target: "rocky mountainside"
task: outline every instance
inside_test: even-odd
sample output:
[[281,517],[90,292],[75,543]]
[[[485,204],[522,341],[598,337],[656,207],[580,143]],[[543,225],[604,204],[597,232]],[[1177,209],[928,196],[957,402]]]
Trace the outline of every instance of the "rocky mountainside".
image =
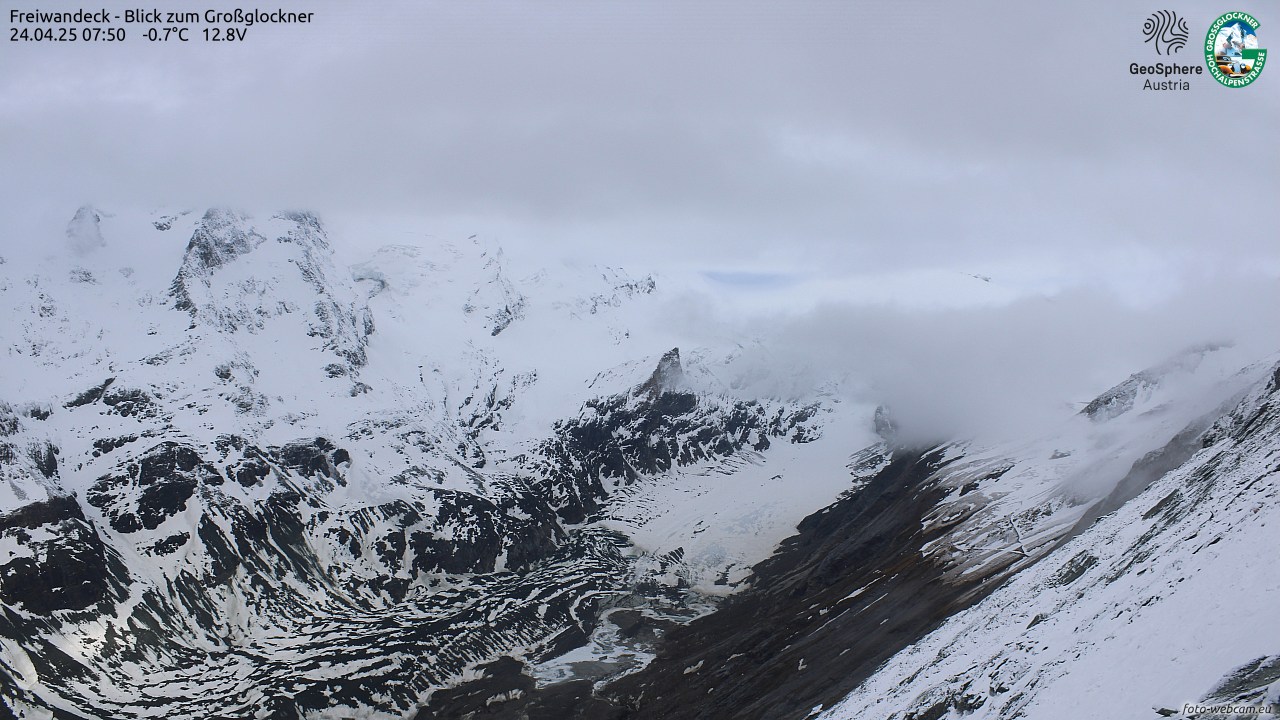
[[[609,682],[535,688],[477,717],[692,718],[828,718],[1073,717],[1084,706],[1092,716],[1159,717],[1154,711],[1232,702],[1264,707],[1276,698],[1274,648],[1280,639],[1263,607],[1275,599],[1275,584],[1256,573],[1273,553],[1264,536],[1267,513],[1276,512],[1274,411],[1280,366],[1267,364],[1195,377],[1206,350],[1198,348],[1187,357],[1143,372],[1144,389],[1127,408],[1101,418],[1084,411],[1049,437],[1014,446],[985,447],[960,441],[915,448],[895,445],[892,437],[853,456],[848,467],[852,486],[837,502],[806,518],[773,556],[753,568],[750,587],[707,616],[667,632],[656,659],[642,670]],[[1192,635],[1205,644],[1214,632],[1234,640],[1219,667],[1182,661],[1195,642],[1160,640],[1184,631],[1187,622],[1200,623]],[[1106,512],[1117,493],[1099,497],[1082,483],[1107,478],[1132,496]],[[1141,684],[1114,669],[1129,666],[1131,656],[1148,664]],[[1211,591],[1228,576],[1250,597]],[[1200,553],[1239,532],[1241,547]],[[1169,614],[1145,610],[1164,599],[1179,609]],[[1131,378],[1099,397],[1116,397],[1133,385]],[[1052,683],[1075,690],[1069,696],[1040,687]],[[1212,620],[1195,620],[1195,607],[1214,613]],[[1143,615],[1149,616],[1142,630],[1126,627]],[[1206,577],[1189,585],[1191,567]]]
[[[138,220],[85,207],[68,226],[66,246],[25,265],[6,262],[0,293],[10,314],[7,348],[3,413],[4,484],[0,492],[0,593],[4,608],[0,676],[8,713],[100,717],[404,715],[436,688],[458,682],[480,664],[510,655],[535,663],[587,643],[605,609],[624,606],[680,618],[706,611],[689,585],[761,559],[761,553],[680,561],[678,546],[635,544],[624,531],[662,514],[605,523],[609,498],[657,478],[705,474],[727,462],[767,463],[771,444],[805,446],[818,437],[816,401],[739,398],[723,393],[697,353],[685,360],[653,330],[658,282],[610,269],[516,278],[499,251],[474,242],[456,247],[386,246],[347,270],[337,264],[324,227],[309,213],[284,213],[264,220],[221,209]],[[801,518],[840,491],[836,484],[764,525],[764,553]],[[564,354],[563,342],[603,348],[591,358]]]
[[1276,618],[1275,529],[1280,508],[1276,477],[1280,467],[1280,366],[1274,366],[1246,395],[1206,427],[1192,427],[1196,450],[1186,462],[1156,478],[1134,497],[1063,544],[1052,555],[963,612],[956,613],[930,635],[894,657],[824,717],[835,719],[868,717],[923,718],[959,713],[976,718],[1104,716],[1123,717],[1220,717],[1237,714],[1194,709],[1228,706],[1274,713],[1280,701],[1279,623]]
[[[1179,707],[1166,688],[1199,688],[1186,698],[1263,704],[1274,694],[1277,628],[1256,614],[1276,599],[1264,529],[1275,504],[1275,369],[1244,361],[1227,346],[1204,346],[1130,377],[1043,436],[998,444],[958,439],[906,446],[895,434],[892,410],[854,401],[835,384],[792,397],[757,391],[759,374],[792,370],[741,365],[741,348],[689,343],[669,329],[680,306],[661,279],[612,268],[518,267],[487,242],[331,237],[317,216],[295,212],[260,218],[224,209],[132,217],[83,207],[45,250],[0,263],[0,307],[5,311],[0,405],[0,717],[119,718],[155,717],[368,718],[434,717],[799,718],[826,712],[831,717],[1067,717],[1065,694],[1129,657],[1107,638],[1173,634],[1174,616],[1208,602],[1216,620],[1178,643],[1135,642],[1151,665],[1128,704]],[[1215,631],[1234,648],[1178,673],[1154,669],[1175,649],[1188,654]],[[1244,592],[1210,592],[1233,578]]]

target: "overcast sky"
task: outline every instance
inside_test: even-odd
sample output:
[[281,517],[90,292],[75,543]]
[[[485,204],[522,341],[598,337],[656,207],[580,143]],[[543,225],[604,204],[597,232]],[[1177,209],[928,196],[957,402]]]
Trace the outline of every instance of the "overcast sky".
[[[313,25],[252,27],[242,44],[147,44],[135,36],[120,46],[5,42],[0,52],[0,246],[30,241],[24,229],[33,218],[67,218],[80,203],[125,207],[237,205],[257,208],[306,207],[331,220],[352,248],[387,240],[359,236],[369,218],[400,218],[448,239],[480,233],[504,243],[512,255],[573,256],[648,270],[698,273],[733,302],[762,306],[839,301],[949,305],[1094,291],[1125,307],[1222,302],[1222,287],[1274,286],[1280,263],[1280,66],[1245,89],[1227,89],[1201,74],[1188,92],[1148,92],[1127,66],[1165,59],[1142,41],[1142,20],[1166,6],[1186,16],[1192,37],[1176,61],[1199,66],[1205,28],[1221,10],[1244,9],[1260,17],[1262,45],[1280,44],[1280,5],[1268,0],[1220,8],[1189,2],[1141,3],[621,1],[271,3],[316,13]],[[1270,308],[1253,308],[1243,325],[1279,324]],[[40,2],[37,9],[76,8],[74,3]]]
[[[1186,93],[1143,93],[1127,64],[1159,60],[1139,31],[1151,7],[1105,3],[851,2],[457,2],[280,3],[316,12],[311,26],[255,26],[242,44],[62,45],[6,42],[0,53],[0,137],[6,216],[30,212],[33,204],[306,206],[325,214],[401,214],[428,220],[443,232],[488,231],[508,244],[697,264],[729,271],[803,271],[834,276],[921,267],[955,267],[1016,282],[1063,283],[1091,273],[1153,277],[1278,267],[1276,235],[1280,191],[1280,71],[1243,90],[1227,90],[1203,74]],[[1200,37],[1217,11],[1198,3],[1174,3]],[[1176,58],[1201,64],[1197,37]],[[1256,3],[1265,47],[1268,3]],[[31,6],[46,10],[79,4],[44,2]]]

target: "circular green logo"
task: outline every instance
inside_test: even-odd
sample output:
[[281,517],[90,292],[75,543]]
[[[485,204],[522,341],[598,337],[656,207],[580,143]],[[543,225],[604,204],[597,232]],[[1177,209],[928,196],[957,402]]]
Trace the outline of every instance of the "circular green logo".
[[1243,87],[1251,83],[1261,74],[1266,58],[1266,50],[1259,47],[1257,35],[1258,21],[1252,16],[1243,12],[1230,12],[1220,16],[1210,25],[1205,41],[1204,51],[1210,72],[1219,83],[1232,88]]

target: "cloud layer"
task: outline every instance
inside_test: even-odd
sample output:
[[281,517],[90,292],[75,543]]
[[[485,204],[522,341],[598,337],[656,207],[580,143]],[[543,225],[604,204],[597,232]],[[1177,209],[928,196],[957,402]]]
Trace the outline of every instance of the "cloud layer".
[[[243,44],[6,45],[0,68],[0,246],[8,252],[33,241],[30,227],[63,223],[77,205],[308,207],[335,222],[352,257],[396,238],[369,229],[392,217],[452,239],[478,232],[499,240],[515,258],[573,258],[702,279],[709,316],[689,321],[692,333],[768,328],[777,351],[827,368],[852,371],[926,430],[980,417],[1016,417],[1075,392],[1094,391],[1186,344],[1224,337],[1270,343],[1280,263],[1280,155],[1278,71],[1237,92],[1201,77],[1188,92],[1147,93],[1127,65],[1158,60],[1140,32],[1149,9],[1082,4],[795,2],[471,2],[305,3],[316,24],[291,27],[254,26]],[[1196,39],[1213,15],[1191,2],[1178,2]],[[1193,42],[1177,60],[1198,63]]]
[[[1126,66],[1151,54],[1140,33],[1143,10],[1119,11],[1103,4],[1010,8],[999,3],[592,3],[564,0],[532,6],[516,2],[307,4],[317,15],[313,26],[255,26],[244,44],[69,46],[8,45],[0,75],[4,215],[12,217],[38,204],[306,206],[327,214],[414,214],[446,232],[488,232],[540,251],[697,265],[720,271],[796,270],[837,276],[927,266],[983,268],[1003,263],[1091,274],[1099,268],[1078,258],[1118,247],[1171,261],[1178,273],[1212,262],[1280,265],[1264,230],[1277,228],[1276,204],[1280,143],[1272,132],[1280,106],[1267,84],[1234,93],[1207,81],[1184,93],[1144,93]],[[1208,21],[1199,7],[1178,8],[1196,28]]]

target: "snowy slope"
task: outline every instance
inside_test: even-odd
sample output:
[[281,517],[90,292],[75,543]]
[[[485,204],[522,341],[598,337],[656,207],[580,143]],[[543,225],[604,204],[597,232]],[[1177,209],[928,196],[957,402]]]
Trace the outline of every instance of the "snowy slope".
[[[734,390],[733,347],[672,350],[660,280],[611,268],[510,268],[500,249],[479,241],[384,246],[348,268],[339,264],[322,222],[306,212],[254,217],[225,209],[132,216],[83,207],[57,242],[0,264],[0,300],[6,310],[0,448],[4,459],[0,490],[0,682],[10,709],[55,709],[71,715],[161,717],[259,712],[327,717],[404,715],[435,689],[466,679],[476,666],[506,654],[542,663],[586,642],[608,608],[621,604],[688,618],[689,585],[723,593],[809,514],[845,489],[842,474],[779,503],[760,491],[740,507],[733,525],[716,520],[725,496],[747,485],[768,489],[763,474],[722,472],[738,465],[765,468],[776,479],[840,462],[839,443],[817,444],[829,419],[852,436],[871,413],[818,398],[750,398]],[[688,554],[675,575],[656,558]],[[673,495],[705,498],[699,503],[664,506]]]
[[1198,449],[1188,462],[1167,474],[980,603],[954,617],[921,642],[895,656],[824,718],[996,718],[1157,717],[1155,710],[1183,712],[1184,705],[1276,704],[1280,626],[1274,611],[1280,601],[1280,586],[1275,577],[1274,529],[1280,520],[1276,475],[1280,446],[1280,366],[1265,374],[1260,384],[1218,421],[1195,432]]
[[[1002,584],[1061,556],[1059,551],[1098,517],[1124,506],[1154,481],[1192,459],[1208,428],[1271,377],[1271,364],[1239,366],[1247,357],[1226,347],[1201,347],[1126,380],[1099,397],[1128,398],[1109,414],[1066,410],[1059,426],[1041,437],[1001,442],[955,441],[924,448],[900,445],[890,411],[877,410],[873,423],[884,439],[847,456],[843,473],[848,488],[828,506],[804,518],[774,556],[755,566],[729,602],[683,626],[669,627],[646,667],[585,690],[562,686],[535,687],[521,700],[502,700],[507,718],[541,707],[595,707],[588,717],[667,718],[733,717],[745,719],[806,717],[834,704],[863,682],[876,682],[878,665],[922,640],[949,617],[983,600]],[[692,537],[702,528],[658,521],[652,539]],[[915,706],[899,717],[942,717],[947,707]],[[659,564],[679,577],[681,558],[658,556]],[[602,652],[617,652],[617,636],[604,636],[596,643]],[[638,628],[661,627],[661,617],[641,616]],[[904,680],[895,667],[882,681],[893,687]],[[769,492],[773,500],[786,498],[787,487],[780,483]],[[671,504],[679,507],[683,498],[670,492]],[[855,709],[852,717],[878,717]]]

